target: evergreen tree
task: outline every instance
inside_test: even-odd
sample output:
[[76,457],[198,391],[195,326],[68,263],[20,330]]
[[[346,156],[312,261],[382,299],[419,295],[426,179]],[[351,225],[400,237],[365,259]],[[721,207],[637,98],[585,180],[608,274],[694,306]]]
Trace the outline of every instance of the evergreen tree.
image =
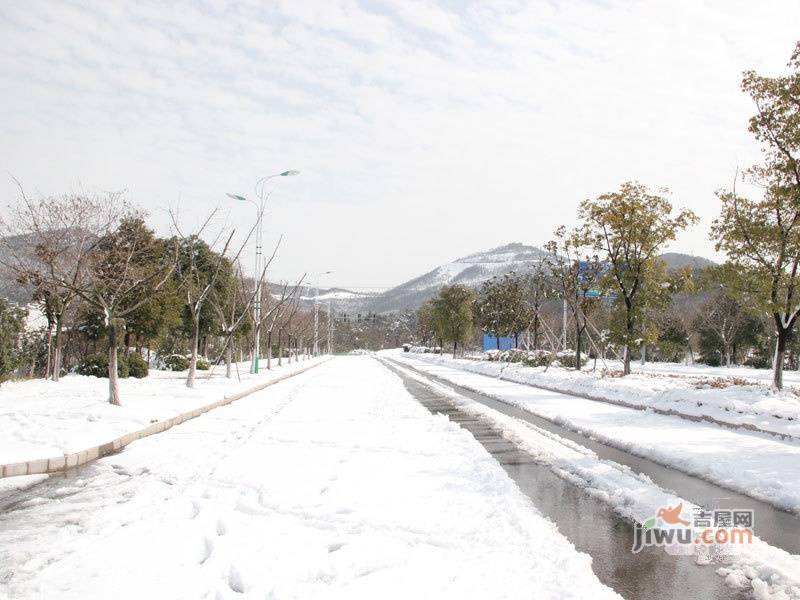
[[6,299],[0,298],[0,382],[4,381],[10,377],[22,363],[21,339],[25,326],[26,311],[9,303]]
[[475,297],[473,290],[463,285],[454,285],[443,288],[433,302],[434,323],[439,337],[445,342],[453,343],[453,357],[456,357],[458,345],[467,343],[471,338],[473,331],[473,304]]

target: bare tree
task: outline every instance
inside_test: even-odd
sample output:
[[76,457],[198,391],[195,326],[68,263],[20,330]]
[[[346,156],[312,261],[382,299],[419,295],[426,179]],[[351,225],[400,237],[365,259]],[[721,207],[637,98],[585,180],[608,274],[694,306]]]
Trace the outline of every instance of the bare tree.
[[556,230],[554,239],[545,246],[548,252],[547,264],[558,289],[558,294],[572,313],[575,326],[575,361],[577,370],[581,369],[582,340],[589,323],[588,315],[598,305],[599,284],[602,274],[602,267],[597,255],[590,255],[589,250],[591,241],[579,230],[568,233],[563,226]]
[[[219,320],[225,338],[223,348],[226,364],[226,378],[232,378],[232,367],[233,339],[235,334],[247,318],[252,325],[254,315],[249,311],[254,304],[257,293],[264,293],[267,286],[263,285],[265,275],[275,256],[282,240],[279,239],[270,257],[259,275],[262,285],[256,285],[251,292],[248,287],[237,259],[236,262],[236,282],[227,289],[221,289],[213,288],[209,296],[209,301]],[[273,305],[266,313],[262,313],[262,318],[258,324],[254,324],[253,330],[269,318],[278,307]]]
[[[293,331],[292,328],[293,322],[300,309],[300,297],[299,290],[305,275],[293,288],[285,298],[279,311],[280,315],[277,320],[278,330],[278,364],[282,366],[282,361],[285,349],[287,348],[291,351],[292,335]],[[289,354],[289,360],[291,360],[291,354]]]
[[[261,326],[268,323],[267,334],[267,370],[271,369],[272,358],[272,340],[276,325],[279,333],[278,345],[280,349],[282,339],[281,330],[283,319],[290,310],[293,302],[297,295],[301,285],[305,278],[305,273],[296,284],[292,287],[287,283],[283,284],[280,295],[276,298],[270,296],[271,300],[268,304],[269,308],[266,313],[262,313]],[[279,351],[279,365],[282,365],[282,358]],[[261,289],[268,290],[268,286],[264,285]]]
[[125,208],[118,200],[118,194],[87,195],[71,194],[34,199],[28,196],[19,182],[14,180],[19,190],[19,199],[6,218],[0,217],[0,262],[14,277],[19,284],[31,288],[33,300],[40,305],[48,321],[48,351],[46,376],[58,382],[62,368],[63,331],[67,314],[87,276],[87,261],[96,243],[117,221]]
[[247,288],[243,274],[237,262],[236,269],[235,285],[223,290],[215,289],[209,296],[209,303],[216,314],[220,325],[220,329],[224,337],[221,355],[224,355],[226,367],[226,378],[232,378],[233,344],[237,331],[245,320],[248,311],[253,303],[254,295]]

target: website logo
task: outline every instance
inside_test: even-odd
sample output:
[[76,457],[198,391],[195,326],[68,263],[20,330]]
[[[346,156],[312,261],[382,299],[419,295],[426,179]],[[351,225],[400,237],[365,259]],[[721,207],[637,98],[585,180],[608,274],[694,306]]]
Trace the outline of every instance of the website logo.
[[685,511],[682,502],[673,507],[661,507],[654,511],[654,516],[635,526],[632,552],[637,553],[647,546],[662,546],[671,554],[691,554],[696,545],[708,546],[732,544],[751,544],[753,539],[754,511],[749,509],[709,509],[702,507],[695,507],[691,512]]

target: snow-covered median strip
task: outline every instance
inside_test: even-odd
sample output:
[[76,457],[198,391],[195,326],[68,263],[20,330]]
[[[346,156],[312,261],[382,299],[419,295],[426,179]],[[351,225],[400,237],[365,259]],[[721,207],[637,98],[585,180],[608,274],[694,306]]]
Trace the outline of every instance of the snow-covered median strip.
[[588,555],[580,554],[537,510],[484,448],[468,433],[443,416],[431,414],[411,397],[397,377],[370,357],[340,357],[299,376],[128,447],[124,453],[99,460],[79,478],[47,482],[48,491],[0,516],[0,595],[23,598],[95,599],[160,598],[365,598],[619,599],[618,595],[596,579]]
[[56,382],[41,379],[7,383],[0,387],[0,456],[0,477],[50,472],[82,463],[119,448],[136,439],[154,433],[213,408],[258,387],[317,364],[325,358],[283,364],[255,375],[247,372],[247,364],[240,364],[240,378],[226,379],[220,369],[199,375],[193,390],[185,387],[185,373],[152,370],[150,376],[142,379],[128,378],[120,381],[122,406],[112,406],[107,401],[107,379],[70,374]]
[[[449,398],[465,412],[484,417],[501,427],[505,437],[536,458],[539,462],[549,465],[553,471],[599,500],[608,503],[623,517],[641,523],[650,518],[658,507],[676,506],[681,503],[688,514],[697,506],[661,488],[644,475],[635,473],[626,466],[611,461],[599,459],[594,452],[575,443],[525,421],[508,416],[421,376],[410,370],[401,368],[406,375],[424,383]],[[716,571],[733,587],[751,589],[758,599],[800,599],[800,556],[791,555],[754,537],[752,544],[716,546],[715,558],[724,564]],[[705,563],[709,560],[708,547],[698,546],[693,548],[697,562]]]
[[[716,422],[742,428],[748,428],[800,439],[800,398],[793,391],[773,392],[766,384],[754,382],[748,385],[730,385],[726,383],[720,387],[701,384],[697,378],[664,374],[660,376],[635,374],[624,377],[601,376],[599,372],[570,370],[556,367],[528,367],[518,363],[497,362],[484,360],[454,359],[448,356],[429,354],[413,354],[415,359],[551,390],[641,408]],[[398,351],[383,351],[396,356]]]

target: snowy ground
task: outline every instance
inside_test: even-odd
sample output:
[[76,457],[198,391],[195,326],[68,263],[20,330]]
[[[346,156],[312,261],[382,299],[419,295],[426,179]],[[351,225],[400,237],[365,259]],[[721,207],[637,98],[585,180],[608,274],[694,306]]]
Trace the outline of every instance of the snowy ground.
[[227,598],[618,598],[596,580],[586,556],[578,553],[536,509],[474,438],[442,416],[433,416],[411,398],[397,377],[369,357],[336,358],[310,371],[152,437],[135,442],[118,455],[107,457],[64,479],[54,477],[10,498],[0,518],[0,594],[12,598],[209,598],[220,600]]
[[186,373],[152,370],[146,379],[125,378],[120,381],[122,407],[113,406],[108,403],[108,379],[74,375],[65,376],[58,382],[40,379],[4,383],[0,388],[0,464],[5,464],[59,456],[102,444],[127,433],[141,429],[152,422],[159,421],[210,403],[311,364],[308,360],[289,364],[285,360],[281,368],[273,361],[274,369],[252,376],[248,371],[250,363],[240,363],[232,381],[224,378],[224,365],[210,371],[199,371],[195,389],[185,387]]
[[472,368],[497,364],[455,360],[431,355],[406,354],[401,351],[388,351],[385,355],[404,361],[426,372],[513,404],[551,421],[591,436],[610,445],[699,477],[798,514],[800,510],[800,443],[765,434],[727,428],[712,424],[623,407],[536,388],[504,379],[477,374]]
[[[596,498],[613,506],[616,511],[627,518],[641,522],[653,516],[655,507],[683,505],[688,515],[695,505],[659,487],[647,478],[611,461],[599,459],[593,452],[573,442],[521,420],[510,417],[429,380],[423,379],[411,371],[406,371],[407,375],[424,382],[451,399],[465,411],[488,418],[501,427],[506,437],[512,440],[542,463],[547,464],[559,475]],[[752,545],[738,545],[718,546],[711,552],[704,546],[692,547],[694,558],[701,565],[713,560],[719,561],[715,568],[730,587],[748,590],[759,600],[783,600],[800,598],[800,558],[756,539]],[[474,389],[479,389],[479,376],[467,374],[463,377],[441,367],[429,367],[405,355],[383,353],[415,367]],[[517,384],[499,382],[505,389],[503,396],[510,400],[518,399],[506,389]],[[494,396],[501,397],[499,388],[489,388]]]
[[[735,385],[713,381],[717,377],[722,377],[718,368],[685,367],[682,371],[679,365],[668,365],[673,371],[668,371],[664,363],[655,363],[665,368],[660,373],[654,365],[652,372],[621,377],[602,376],[601,371],[578,371],[556,367],[526,367],[520,363],[492,362],[484,360],[453,359],[447,355],[413,354],[415,358],[464,370],[516,382],[547,387],[553,390],[570,394],[581,394],[636,406],[674,412],[738,426],[751,427],[770,432],[800,438],[800,396],[792,390],[774,393],[767,384],[754,382],[748,385]],[[717,375],[706,373],[707,369],[716,369]],[[742,370],[760,373],[752,368]]]
[[[771,369],[759,369],[736,365],[729,367],[721,366],[715,367],[699,363],[689,365],[681,363],[657,362],[647,362],[643,365],[637,360],[633,360],[631,364],[632,372],[637,373],[668,374],[672,375],[694,377],[707,377],[740,378],[769,385],[771,383],[773,374]],[[789,386],[800,386],[800,371],[786,369],[783,373],[784,385]],[[617,360],[607,360],[606,365],[612,369],[622,370],[622,362]]]

